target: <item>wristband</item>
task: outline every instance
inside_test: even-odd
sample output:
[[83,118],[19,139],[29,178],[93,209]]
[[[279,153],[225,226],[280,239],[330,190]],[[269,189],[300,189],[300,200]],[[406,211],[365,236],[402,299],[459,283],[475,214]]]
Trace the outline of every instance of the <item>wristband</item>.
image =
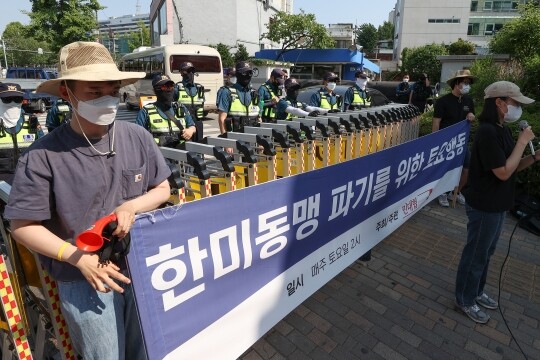
[[57,259],[58,261],[62,261],[62,257],[63,253],[67,247],[70,243],[68,242],[64,242],[59,249],[58,253],[57,254]]

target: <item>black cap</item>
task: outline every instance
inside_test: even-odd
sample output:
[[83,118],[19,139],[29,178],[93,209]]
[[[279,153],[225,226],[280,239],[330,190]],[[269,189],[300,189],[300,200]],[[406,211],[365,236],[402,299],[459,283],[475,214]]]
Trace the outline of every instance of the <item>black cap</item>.
[[236,69],[233,67],[231,67],[227,69],[227,75],[230,76],[235,76],[236,74]]
[[369,77],[368,76],[366,72],[362,70],[359,70],[355,72],[355,78],[361,78],[365,79]]
[[270,76],[276,78],[276,79],[280,79],[284,77],[285,75],[285,73],[281,70],[283,69],[278,68],[274,68],[272,71]]
[[287,90],[289,89],[300,88],[301,86],[295,78],[288,78],[287,80],[286,78],[284,85]]
[[183,62],[179,67],[181,72],[183,72],[187,71],[191,69],[195,70],[195,69],[194,65],[190,62]]
[[250,66],[249,62],[243,61],[241,61],[237,63],[235,67],[236,72],[242,74],[246,74],[249,72],[253,72],[251,65]]
[[334,80],[339,80],[339,77],[333,72],[326,72],[323,77],[323,80],[327,81]]
[[429,79],[429,75],[428,77],[427,73],[422,73],[419,77],[420,81],[421,80]]
[[153,77],[152,83],[152,87],[155,88],[169,83],[174,85],[174,83],[170,78],[170,77],[166,75],[158,74]]
[[9,83],[0,83],[0,97],[23,97],[24,93],[21,89],[21,88],[19,84]]

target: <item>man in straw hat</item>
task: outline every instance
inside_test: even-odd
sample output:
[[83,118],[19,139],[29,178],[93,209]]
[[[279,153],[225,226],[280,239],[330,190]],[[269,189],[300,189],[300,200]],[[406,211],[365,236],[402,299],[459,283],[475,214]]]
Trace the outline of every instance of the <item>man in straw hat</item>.
[[[452,91],[438,99],[434,108],[434,116],[432,120],[432,132],[451,126],[463,120],[473,121],[475,118],[475,112],[473,100],[468,94],[474,79],[469,70],[458,70],[447,80],[447,84],[451,87]],[[448,199],[455,199],[460,205],[465,205],[465,198],[461,193],[461,189],[467,181],[468,172],[470,160],[470,152],[467,147],[460,181],[457,191],[441,194],[438,199],[439,204],[444,207],[449,207]]]
[[151,135],[143,128],[131,123],[114,121],[119,102],[119,89],[142,78],[146,74],[119,71],[107,49],[101,44],[93,42],[75,42],[62,47],[59,56],[59,78],[42,83],[36,90],[61,97],[69,101],[73,109],[73,119],[34,143],[20,159],[5,214],[11,221],[12,234],[17,241],[40,254],[41,262],[57,282],[63,313],[76,349],[84,359],[142,359],[146,358],[132,291],[123,255],[116,262],[100,263],[98,255],[80,250],[74,245],[77,235],[91,227],[95,221],[111,213],[116,215],[117,226],[113,234],[121,238],[128,234],[137,213],[155,209],[169,198],[170,190],[167,180],[170,171]]
[[540,160],[540,150],[534,151],[530,154],[522,156],[535,136],[531,128],[524,123],[516,141],[507,124],[519,120],[522,112],[522,104],[532,104],[534,100],[523,95],[516,84],[506,81],[498,81],[485,88],[484,104],[482,112],[479,116],[479,125],[476,131],[472,148],[470,175],[467,183],[463,190],[467,204],[467,241],[463,249],[457,271],[455,289],[455,301],[457,308],[474,321],[478,323],[486,323],[491,318],[485,309],[497,310],[499,303],[484,291],[491,257],[494,253],[504,222],[506,212],[514,206],[516,172],[523,170]]

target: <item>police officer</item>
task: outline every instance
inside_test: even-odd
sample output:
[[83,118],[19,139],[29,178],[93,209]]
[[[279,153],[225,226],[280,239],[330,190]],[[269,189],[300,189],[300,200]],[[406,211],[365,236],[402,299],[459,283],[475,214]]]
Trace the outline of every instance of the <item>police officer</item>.
[[366,86],[369,80],[367,73],[362,70],[360,70],[355,73],[356,84],[348,88],[344,96],[344,110],[355,110],[372,106],[371,105],[371,98],[367,90],[366,91]]
[[20,85],[9,83],[0,83],[0,179],[5,181],[11,185],[19,156],[38,138],[42,137],[44,133],[40,125],[36,116],[32,115],[26,117],[22,108],[22,104],[24,92],[21,89]]
[[220,97],[221,92],[225,90],[229,91],[228,88],[233,85],[237,82],[236,76],[236,72],[234,67],[232,67],[225,70],[224,83],[224,85],[219,88],[216,95],[216,108],[218,104],[217,102]]
[[185,141],[191,140],[196,133],[196,129],[195,124],[187,108],[182,104],[173,101],[175,84],[167,75],[155,75],[152,81],[152,85],[158,101],[146,105],[140,110],[137,116],[136,123],[142,126],[152,133],[159,146],[175,148],[183,148],[185,145]]
[[275,122],[275,108],[277,104],[282,96],[282,86],[284,83],[284,78],[285,74],[279,67],[272,70],[269,80],[260,86],[258,90],[260,114],[262,122]]
[[193,140],[196,141],[201,142],[203,137],[203,125],[201,121],[204,117],[205,88],[201,84],[195,83],[196,70],[194,66],[191,62],[184,62],[179,66],[183,81],[176,84],[177,97],[176,100],[187,107],[195,123],[196,129],[197,129],[196,136]]
[[237,63],[235,67],[237,82],[220,93],[217,100],[218,114],[218,120],[221,133],[232,131],[242,132],[245,126],[257,126],[259,123],[259,110],[257,93],[251,88],[251,81],[253,74],[251,66],[248,62],[242,61]]
[[68,122],[71,118],[71,106],[65,99],[59,98],[54,101],[51,107],[47,113],[46,122],[46,126],[49,133],[56,128],[64,123]]
[[337,112],[341,111],[342,101],[343,100],[341,96],[334,93],[334,91],[340,79],[335,73],[331,72],[326,72],[323,77],[323,87],[321,87],[319,91],[315,93],[311,96],[309,105],[322,108],[327,109],[332,112]]
[[286,93],[286,97],[280,99],[276,107],[276,120],[290,120],[297,117],[304,116],[316,116],[320,114],[324,114],[328,112],[328,109],[324,109],[307,105],[297,101],[297,98],[299,93],[300,85],[295,78],[289,78],[285,80],[284,86]]

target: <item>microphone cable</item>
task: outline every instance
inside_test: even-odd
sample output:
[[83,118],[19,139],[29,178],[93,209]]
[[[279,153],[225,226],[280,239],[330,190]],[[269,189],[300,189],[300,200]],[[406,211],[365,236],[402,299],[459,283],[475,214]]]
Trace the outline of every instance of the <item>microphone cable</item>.
[[518,220],[515,225],[509,239],[509,242],[505,258],[502,264],[499,275],[497,301],[499,305],[498,308],[500,314],[507,329],[510,334],[511,338],[516,344],[523,356],[525,360],[528,360],[528,357],[523,350],[520,345],[510,328],[504,315],[502,311],[501,304],[501,290],[502,276],[503,270],[508,260],[510,252],[512,239],[515,232],[518,226],[523,220],[528,219],[537,213],[533,213],[529,214],[519,219]]

